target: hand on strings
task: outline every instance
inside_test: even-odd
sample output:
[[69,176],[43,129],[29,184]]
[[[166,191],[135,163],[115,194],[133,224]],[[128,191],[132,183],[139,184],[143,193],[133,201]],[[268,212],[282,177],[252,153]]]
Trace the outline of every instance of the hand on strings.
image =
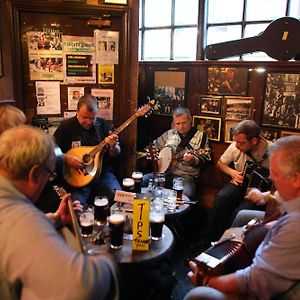
[[199,159],[193,154],[186,152],[188,153],[184,153],[183,158],[183,160],[190,164],[191,165],[197,165],[199,163]]
[[80,170],[82,170],[84,167],[83,161],[79,158],[76,156],[68,154],[64,154],[63,158],[64,158],[65,163],[67,164],[73,168]]

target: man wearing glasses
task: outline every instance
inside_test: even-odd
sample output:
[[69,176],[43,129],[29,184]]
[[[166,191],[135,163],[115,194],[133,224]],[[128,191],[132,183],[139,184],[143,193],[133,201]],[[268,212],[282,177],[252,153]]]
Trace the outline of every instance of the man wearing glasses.
[[47,216],[34,206],[48,180],[54,179],[55,160],[54,145],[49,136],[40,129],[22,125],[17,127],[6,130],[0,137],[0,250],[0,299],[111,299],[118,298],[118,289],[116,273],[117,268],[109,255],[86,256],[71,248],[55,230],[55,225],[65,225],[70,224],[71,218],[67,205],[70,194],[63,196],[61,203],[56,213]]
[[222,188],[215,198],[211,216],[204,232],[203,247],[208,246],[210,241],[214,241],[218,240],[226,229],[229,228],[238,210],[243,209],[258,209],[251,201],[244,200],[245,193],[244,178],[245,163],[250,161],[258,164],[264,167],[267,172],[269,167],[268,152],[269,143],[260,136],[260,127],[252,120],[243,120],[235,127],[233,132],[234,140],[222,155],[217,163],[217,167],[224,173],[231,177],[231,181]]

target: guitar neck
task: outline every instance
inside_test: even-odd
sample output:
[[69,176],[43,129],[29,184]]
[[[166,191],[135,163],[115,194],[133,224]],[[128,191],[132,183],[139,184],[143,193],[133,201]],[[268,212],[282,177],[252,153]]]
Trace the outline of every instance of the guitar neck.
[[206,47],[205,52],[206,58],[212,60],[223,59],[223,58],[235,56],[260,50],[263,51],[262,46],[261,40],[261,36],[254,36],[256,37],[244,38],[244,39],[225,42],[209,45]]
[[[119,134],[121,132],[129,125],[138,117],[138,114],[136,113],[133,115],[126,121],[117,128],[114,132],[114,133]],[[89,154],[90,155],[93,157],[99,152],[103,150],[103,148],[108,144],[104,141],[106,140],[104,140],[101,142],[96,146],[93,149]]]

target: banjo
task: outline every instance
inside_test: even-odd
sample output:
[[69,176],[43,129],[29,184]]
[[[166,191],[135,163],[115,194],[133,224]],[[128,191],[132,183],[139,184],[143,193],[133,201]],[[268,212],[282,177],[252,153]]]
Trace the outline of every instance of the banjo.
[[169,169],[170,169],[173,163],[182,161],[183,159],[184,154],[187,153],[192,154],[196,156],[200,156],[207,155],[211,153],[211,149],[209,148],[201,148],[193,150],[188,150],[186,149],[182,151],[178,152],[177,152],[173,149],[169,147],[165,147],[160,150],[160,151],[154,147],[150,146],[147,152],[149,159],[151,159],[153,164],[153,171],[156,172],[164,173]]

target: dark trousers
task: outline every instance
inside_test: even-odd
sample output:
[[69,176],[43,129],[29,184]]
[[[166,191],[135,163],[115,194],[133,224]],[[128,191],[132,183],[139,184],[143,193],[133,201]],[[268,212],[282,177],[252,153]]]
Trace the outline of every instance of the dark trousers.
[[239,210],[244,209],[262,209],[255,204],[249,201],[244,199],[244,190],[239,186],[237,186],[231,183],[228,183],[222,188],[216,196],[213,206],[211,215],[207,225],[204,231],[204,239],[208,242],[215,241],[219,240],[222,235],[226,229],[230,227],[235,217]]

